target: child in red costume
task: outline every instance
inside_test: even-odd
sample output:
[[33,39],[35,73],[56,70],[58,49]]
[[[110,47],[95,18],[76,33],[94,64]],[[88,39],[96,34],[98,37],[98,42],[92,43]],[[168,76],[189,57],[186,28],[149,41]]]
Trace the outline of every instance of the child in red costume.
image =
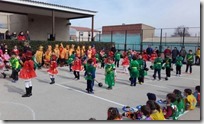
[[151,60],[152,62],[158,57],[156,52],[154,50],[153,54],[151,54],[150,62]]
[[122,62],[122,66],[123,66],[124,73],[127,73],[128,75],[128,68],[130,63],[129,60],[128,56],[125,56]]
[[50,76],[51,82],[50,84],[54,84],[55,82],[55,80],[54,75],[58,74],[57,65],[57,56],[53,54],[51,57],[51,61],[49,70],[46,71],[48,72]]
[[32,60],[32,53],[31,51],[27,51],[26,54],[26,59],[24,63],[23,62],[23,67],[20,71],[19,76],[20,78],[25,80],[26,95],[25,93],[22,97],[30,97],[32,94],[32,84],[31,79],[36,77],[36,74],[34,68],[34,62]]
[[82,66],[82,62],[80,58],[78,57],[80,56],[76,56],[76,57],[73,63],[72,69],[74,72],[75,79],[79,80],[80,78],[80,71],[84,70],[83,69]]

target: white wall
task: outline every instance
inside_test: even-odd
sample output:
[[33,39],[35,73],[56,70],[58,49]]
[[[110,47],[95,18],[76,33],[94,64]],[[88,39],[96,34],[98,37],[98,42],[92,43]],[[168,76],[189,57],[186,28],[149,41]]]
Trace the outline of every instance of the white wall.
[[[48,34],[52,34],[52,17],[43,16],[35,15],[28,15],[28,29],[30,32],[31,40],[47,40],[48,36]],[[55,26],[56,32],[55,30],[56,36],[56,40],[59,41],[68,41],[69,39],[69,35],[68,30],[69,32],[69,26],[67,25],[68,21],[65,19],[60,18],[56,18],[55,21]]]
[[22,31],[25,32],[27,29],[28,31],[28,19],[27,15],[24,15],[14,14],[9,16],[10,20],[9,18],[10,22],[10,31],[11,33],[16,32],[18,36],[18,33]]

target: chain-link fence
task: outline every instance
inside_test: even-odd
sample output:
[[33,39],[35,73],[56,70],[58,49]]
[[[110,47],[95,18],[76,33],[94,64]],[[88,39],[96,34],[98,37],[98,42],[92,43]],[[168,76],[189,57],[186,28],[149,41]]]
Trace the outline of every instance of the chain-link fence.
[[96,41],[110,42],[114,42],[117,50],[118,49],[124,51],[128,49],[139,51],[145,50],[148,46],[150,46],[154,48],[157,47],[162,53],[168,46],[172,49],[176,46],[179,50],[181,47],[185,47],[187,51],[188,50],[192,49],[194,53],[199,46],[200,48],[200,27],[179,27],[177,28],[170,28],[154,29],[128,30],[124,30],[114,31],[104,32],[101,34],[96,35],[95,40]]

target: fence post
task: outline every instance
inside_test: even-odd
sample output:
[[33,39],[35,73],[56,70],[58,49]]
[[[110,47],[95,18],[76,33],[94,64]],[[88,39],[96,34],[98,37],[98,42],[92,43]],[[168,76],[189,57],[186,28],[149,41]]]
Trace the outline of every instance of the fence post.
[[160,48],[160,53],[162,53],[162,28],[161,30],[160,41],[160,45],[159,50]]
[[184,48],[185,40],[185,29],[184,27],[183,34],[183,46]]
[[126,53],[127,47],[127,29],[125,32],[125,46],[124,47]]
[[111,44],[113,41],[113,31],[111,31]]
[[141,39],[140,48],[140,53],[142,53],[143,49],[143,28],[141,31],[141,36],[140,34]]

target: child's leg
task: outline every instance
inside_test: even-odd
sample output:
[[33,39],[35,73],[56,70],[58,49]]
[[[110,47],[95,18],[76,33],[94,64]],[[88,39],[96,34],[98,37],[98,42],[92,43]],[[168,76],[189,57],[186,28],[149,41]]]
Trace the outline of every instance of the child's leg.
[[30,94],[29,90],[30,84],[30,80],[25,80],[24,83],[25,81],[25,86],[26,92],[23,96],[22,94],[22,97],[29,97],[30,95],[28,94]]
[[92,81],[91,80],[87,80],[87,89],[88,93],[91,92],[91,88],[92,90],[91,85]]
[[72,65],[73,64],[69,64],[70,73],[71,71],[72,73],[72,67],[71,69]]
[[156,79],[156,75],[157,71],[155,68],[154,71],[153,78]]
[[192,73],[192,64],[189,64],[190,68],[190,73]]
[[176,66],[176,75],[180,74],[179,73],[179,66]]
[[158,71],[158,75],[160,81],[161,79],[161,70],[160,69],[156,70]]
[[80,73],[81,72],[77,71],[77,79],[80,79]]
[[181,75],[181,66],[178,66],[178,74]]
[[13,80],[16,81],[18,80],[18,71],[14,69],[13,72]]
[[134,81],[134,86],[136,86],[137,78],[135,76]]
[[31,97],[32,93],[32,81],[30,79],[29,84],[29,94]]
[[188,72],[189,64],[187,62],[186,67],[186,74]]
[[75,70],[73,73],[75,77],[76,79],[77,77],[76,71]]
[[125,73],[128,73],[128,66],[125,66]]
[[3,76],[3,78],[6,78],[6,75],[4,71],[4,67],[1,71],[1,73]]

